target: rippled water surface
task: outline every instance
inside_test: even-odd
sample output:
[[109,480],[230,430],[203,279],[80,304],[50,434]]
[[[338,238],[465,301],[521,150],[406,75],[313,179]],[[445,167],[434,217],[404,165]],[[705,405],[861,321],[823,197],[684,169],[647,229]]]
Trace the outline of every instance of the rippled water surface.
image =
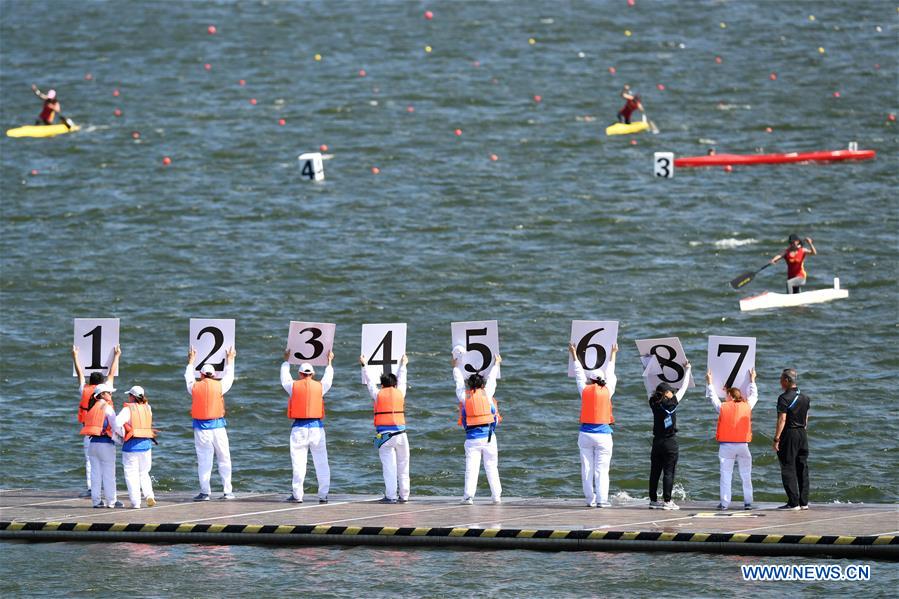
[[[40,108],[28,85],[59,89],[64,109],[84,130],[55,139],[1,139],[0,336],[2,361],[0,464],[3,486],[78,487],[84,477],[69,357],[73,317],[120,317],[123,371],[117,386],[146,386],[164,434],[153,458],[157,490],[194,490],[195,458],[182,373],[189,317],[237,318],[237,381],[227,400],[236,491],[287,491],[289,483],[288,427],[277,373],[289,320],[337,322],[335,387],[328,397],[328,438],[334,492],[380,492],[380,466],[370,444],[370,405],[356,373],[362,322],[408,322],[409,402],[413,494],[460,494],[463,460],[448,361],[450,321],[498,319],[504,365],[498,393],[506,414],[499,437],[501,474],[507,495],[577,497],[580,492],[576,438],[578,397],[564,366],[571,319],[611,319],[621,321],[612,492],[619,498],[645,498],[651,423],[633,339],[677,334],[701,371],[708,334],[756,336],[761,401],[755,410],[754,481],[758,501],[779,501],[784,494],[771,445],[779,369],[795,365],[813,405],[810,424],[812,501],[893,502],[897,500],[897,296],[896,123],[896,6],[887,2],[598,2],[551,3],[285,2],[16,2],[0,1],[0,114],[6,128],[31,122]],[[714,595],[721,588],[741,589],[737,557],[497,552],[115,546],[163,595],[204,593],[185,563],[204,562],[276,590],[295,590],[281,574],[326,580],[316,594],[373,582],[372,595],[392,594],[398,580],[409,594],[483,594],[473,581],[489,570],[487,594],[546,594],[562,570],[557,593],[571,595],[648,594],[672,588],[653,573],[668,564],[681,594]],[[741,314],[727,280],[773,256],[793,231],[813,238],[821,255],[809,259],[810,286],[826,286],[838,275],[850,299],[811,307]],[[702,153],[842,149],[850,140],[879,154],[870,162],[678,171],[671,181],[652,178],[652,152]],[[680,411],[679,495],[688,499],[715,500],[718,486],[714,412],[696,388]],[[637,87],[661,134],[605,138],[625,82]],[[88,560],[102,545],[0,545],[11,566]],[[73,589],[65,577],[26,575],[6,588],[29,594],[90,594],[106,583],[88,576]],[[324,184],[301,180],[296,155],[329,145]],[[761,273],[749,291],[781,288],[781,268]],[[896,585],[894,568],[871,586],[875,594]]]

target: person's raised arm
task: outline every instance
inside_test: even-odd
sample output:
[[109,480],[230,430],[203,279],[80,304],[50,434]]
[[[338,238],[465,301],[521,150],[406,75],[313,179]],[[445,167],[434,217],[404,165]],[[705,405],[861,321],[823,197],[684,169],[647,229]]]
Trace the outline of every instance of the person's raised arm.
[[619,349],[616,343],[612,345],[610,357],[606,369],[606,387],[608,388],[610,396],[614,395],[617,384],[617,377],[615,373],[616,359]]
[[711,371],[707,371],[706,376],[706,396],[711,402],[716,411],[716,413],[720,411],[721,406],[721,402],[716,391],[713,386],[712,379],[712,375]]
[[781,252],[776,255],[769,260],[770,264],[774,264],[778,262],[780,260],[784,258],[786,252]]
[[569,343],[569,352],[571,356],[575,373],[575,380],[580,394],[582,394],[585,387],[586,387],[587,383],[586,375],[582,366],[578,358],[574,344]]
[[749,373],[750,375],[750,382],[747,400],[751,410],[756,404],[758,400],[758,391],[756,383],[756,372],[754,368],[752,368]]
[[690,363],[687,361],[684,362],[685,372],[680,389],[679,389],[675,395],[675,400],[679,403],[684,397],[689,385],[691,378],[692,372],[692,368]]
[[329,350],[328,357],[328,362],[321,380],[323,396],[329,391],[333,383],[334,371],[332,364],[334,356],[333,352]]
[[406,354],[404,354],[401,359],[397,374],[397,387],[401,394],[405,397],[407,390],[407,370],[408,358]]
[[80,364],[79,359],[79,352],[77,346],[73,345],[71,354],[75,371],[78,378],[79,390],[83,390],[85,383],[84,371]]
[[194,364],[196,355],[196,351],[193,347],[189,347],[188,356],[188,361],[185,370],[184,377],[188,393],[191,393],[195,381],[194,370]]
[[502,359],[501,355],[497,354],[494,362],[491,366],[487,373],[486,379],[485,390],[486,396],[493,399],[496,389],[498,372]]
[[465,378],[459,365],[459,361],[454,356],[452,359],[453,371],[453,375],[457,399],[460,403],[465,401],[465,397],[466,387]]
[[107,381],[106,381],[110,386],[114,386],[114,380],[118,373],[119,361],[120,361],[121,349],[119,345],[116,345],[113,350],[114,352],[114,356],[108,372]]
[[32,91],[36,96],[42,100],[46,100],[49,98],[41,92],[37,87],[36,84],[32,84],[31,87]]
[[234,378],[234,360],[236,355],[236,351],[232,346],[226,353],[226,358],[225,365],[221,382],[221,389],[223,395],[228,392],[233,384]]
[[805,240],[809,247],[810,253],[812,255],[817,255],[817,252],[812,240],[810,237],[806,237]]
[[130,422],[131,418],[131,410],[126,403],[120,411],[118,415],[116,415],[115,422],[115,426],[120,429],[126,424]]
[[293,380],[290,371],[289,356],[290,358],[290,349],[286,348],[284,352],[284,360],[281,365],[279,376],[282,387],[287,394],[292,394],[293,388]]
[[372,401],[376,401],[379,391],[376,382],[372,378],[368,370],[367,359],[364,354],[360,356],[359,361],[361,368],[362,379],[367,388]]

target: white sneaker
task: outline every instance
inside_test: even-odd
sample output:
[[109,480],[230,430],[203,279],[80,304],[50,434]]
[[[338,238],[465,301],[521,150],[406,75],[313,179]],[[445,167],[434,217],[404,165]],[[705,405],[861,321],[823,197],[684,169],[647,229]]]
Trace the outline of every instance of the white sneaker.
[[472,505],[473,503],[473,499],[469,497],[463,497],[460,503],[464,505]]
[[605,501],[599,501],[597,505],[600,508],[608,508],[612,506],[611,502]]
[[678,510],[680,509],[678,505],[677,505],[672,501],[668,501],[663,504],[663,508],[661,509],[668,510]]
[[592,508],[596,508],[597,507],[597,503],[595,502],[589,502],[591,503],[586,503],[586,507]]
[[650,501],[649,505],[649,509],[663,509],[664,505],[664,502],[658,501]]
[[492,500],[492,502],[494,505],[498,505],[502,504],[502,499],[498,497]]

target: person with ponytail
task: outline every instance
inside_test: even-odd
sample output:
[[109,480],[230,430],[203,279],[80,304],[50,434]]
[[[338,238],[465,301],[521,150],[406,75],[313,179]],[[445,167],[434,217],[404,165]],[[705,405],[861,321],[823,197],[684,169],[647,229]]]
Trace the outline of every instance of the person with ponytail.
[[[688,388],[691,378],[691,367],[689,362],[684,362],[685,372],[679,389],[675,389],[670,383],[660,382],[648,401],[653,414],[653,435],[649,484],[650,509],[676,510],[680,508],[672,501],[672,493],[675,471],[679,455],[679,448],[676,435],[677,431],[676,411]],[[662,502],[658,502],[658,481],[663,474]]]

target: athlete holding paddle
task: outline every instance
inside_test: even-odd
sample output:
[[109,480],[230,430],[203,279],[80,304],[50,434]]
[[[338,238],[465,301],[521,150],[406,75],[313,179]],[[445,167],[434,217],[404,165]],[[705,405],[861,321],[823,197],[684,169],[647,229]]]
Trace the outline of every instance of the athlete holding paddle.
[[767,263],[757,270],[744,272],[730,281],[731,288],[740,289],[752,281],[757,274],[782,259],[786,260],[788,268],[787,275],[787,294],[801,292],[801,286],[805,284],[807,276],[803,263],[806,256],[818,254],[811,238],[806,237],[805,241],[809,249],[807,253],[803,246],[803,242],[798,235],[792,233],[789,237],[789,245],[787,249],[776,255]]

